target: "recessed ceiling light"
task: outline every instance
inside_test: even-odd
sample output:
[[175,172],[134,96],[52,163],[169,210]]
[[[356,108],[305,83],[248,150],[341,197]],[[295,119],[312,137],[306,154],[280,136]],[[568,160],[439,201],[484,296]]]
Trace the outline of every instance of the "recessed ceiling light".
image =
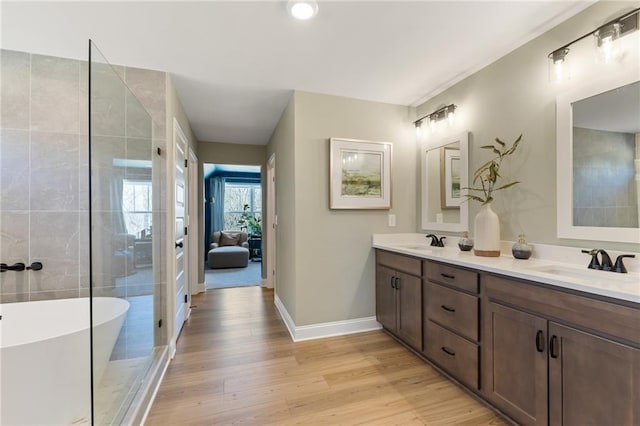
[[313,17],[317,14],[318,10],[318,3],[314,0],[289,0],[287,4],[287,8],[290,14],[295,18],[301,20],[307,20]]

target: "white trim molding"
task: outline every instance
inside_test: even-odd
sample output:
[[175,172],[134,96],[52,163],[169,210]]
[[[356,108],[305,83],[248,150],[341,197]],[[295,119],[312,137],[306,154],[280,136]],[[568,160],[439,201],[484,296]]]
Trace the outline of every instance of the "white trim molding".
[[382,328],[381,324],[377,322],[375,316],[339,321],[314,324],[302,326],[296,326],[296,325],[276,293],[274,300],[275,305],[293,341],[297,342],[351,334],[377,330]]

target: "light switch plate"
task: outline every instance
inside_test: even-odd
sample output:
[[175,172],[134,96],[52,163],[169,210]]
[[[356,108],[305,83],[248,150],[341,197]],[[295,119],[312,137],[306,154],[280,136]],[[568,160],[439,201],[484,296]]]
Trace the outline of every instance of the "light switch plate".
[[389,214],[388,217],[388,226],[391,227],[395,227],[396,225],[396,215],[394,214]]

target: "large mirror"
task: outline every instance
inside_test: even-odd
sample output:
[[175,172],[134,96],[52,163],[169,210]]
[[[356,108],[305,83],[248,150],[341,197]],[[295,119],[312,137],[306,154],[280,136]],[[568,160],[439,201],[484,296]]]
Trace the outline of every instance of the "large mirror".
[[466,132],[457,135],[441,138],[435,141],[423,144],[421,152],[422,164],[421,194],[422,198],[422,229],[435,230],[461,232],[468,229],[468,206],[464,197],[465,189],[468,185],[468,133]]
[[640,196],[640,85],[637,72],[608,78],[584,88],[579,88],[559,97],[557,101],[558,155],[558,236],[562,238],[572,238],[594,240],[638,243],[640,239],[638,200]]

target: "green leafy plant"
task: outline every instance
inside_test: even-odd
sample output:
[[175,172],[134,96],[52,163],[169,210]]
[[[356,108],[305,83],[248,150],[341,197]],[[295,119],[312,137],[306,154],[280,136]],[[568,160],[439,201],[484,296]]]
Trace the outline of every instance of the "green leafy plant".
[[475,171],[472,181],[472,187],[463,188],[477,194],[470,193],[465,195],[468,200],[480,201],[483,205],[493,201],[493,192],[506,189],[521,182],[515,181],[502,185],[498,186],[498,180],[502,177],[499,172],[503,160],[514,153],[522,139],[522,133],[513,143],[509,148],[505,143],[498,138],[495,139],[496,144],[481,146],[481,149],[487,149],[492,151],[495,155],[495,157],[483,164]]
[[243,205],[243,210],[237,223],[240,229],[245,228],[252,234],[261,234],[261,218],[249,212],[250,207],[248,203]]

